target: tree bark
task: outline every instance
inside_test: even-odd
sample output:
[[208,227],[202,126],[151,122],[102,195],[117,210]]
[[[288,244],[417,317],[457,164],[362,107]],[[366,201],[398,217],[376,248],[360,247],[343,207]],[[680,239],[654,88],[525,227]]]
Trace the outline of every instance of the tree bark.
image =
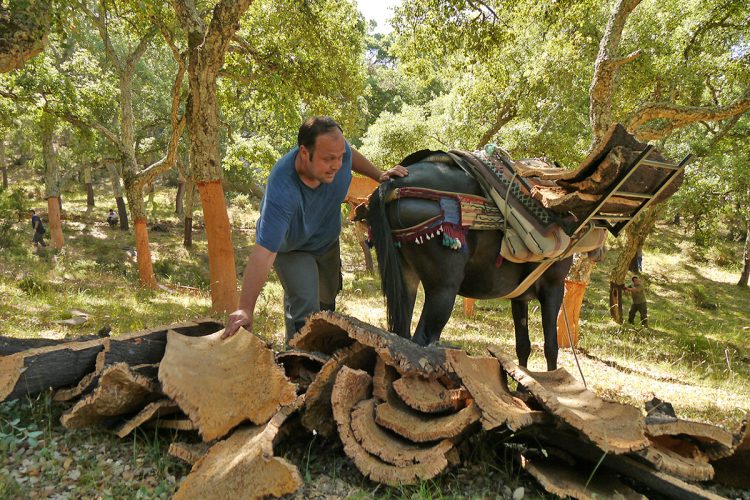
[[744,245],[743,256],[743,268],[737,286],[742,287],[748,287],[748,282],[750,278],[750,219],[746,219],[746,236]]
[[41,133],[43,156],[45,168],[45,183],[50,233],[53,248],[59,249],[64,246],[64,241],[60,217],[61,209],[59,178],[59,171],[54,143],[54,130],[55,124],[53,120],[44,115],[41,122]]
[[6,159],[5,152],[5,139],[0,139],[0,170],[2,173],[2,188],[7,190],[8,186],[8,179]]
[[184,215],[184,200],[185,186],[185,182],[182,177],[179,181],[176,194],[175,201],[175,213],[178,217],[182,218]]
[[148,288],[156,288],[157,284],[153,269],[150,251],[146,216],[141,187],[135,183],[129,182],[126,178],[126,193],[131,213],[132,218],[134,222],[136,248],[140,282],[144,286]]
[[194,207],[195,203],[196,187],[191,178],[187,178],[185,184],[185,207],[183,224],[184,228],[184,235],[183,244],[185,248],[190,248],[192,245],[192,227]]
[[86,188],[87,196],[87,212],[90,213],[95,206],[95,202],[93,186],[91,169],[91,165],[86,165],[83,170],[84,178],[84,183]]
[[116,168],[112,162],[107,162],[107,168],[110,174],[113,190],[113,192],[116,203],[118,213],[120,230],[129,230],[128,216],[126,206],[123,197],[123,191],[121,177]]
[[176,0],[172,3],[188,39],[188,78],[190,91],[186,110],[190,143],[190,165],[201,196],[208,243],[210,282],[213,309],[217,312],[234,310],[238,302],[235,261],[227,212],[221,180],[223,176],[218,139],[219,124],[216,91],[216,80],[221,69],[229,43],[239,27],[239,20],[251,4],[251,0],[221,0],[214,9],[210,24],[206,26],[194,4],[185,0]]
[[40,53],[46,44],[48,33],[50,29],[50,9],[52,2],[48,0],[33,0],[24,2],[18,1],[13,1],[9,3],[3,2],[2,15],[0,15],[0,33],[4,33],[0,40],[0,73],[5,73],[23,66],[27,60]]

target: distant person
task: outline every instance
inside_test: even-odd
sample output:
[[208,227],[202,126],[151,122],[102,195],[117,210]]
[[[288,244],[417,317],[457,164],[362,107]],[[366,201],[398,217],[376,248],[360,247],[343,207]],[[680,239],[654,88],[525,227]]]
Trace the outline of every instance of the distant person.
[[43,237],[46,231],[43,225],[40,217],[36,213],[32,208],[31,213],[31,222],[33,230],[32,241],[36,249],[40,244],[43,248],[47,246],[43,239]]
[[110,209],[110,210],[107,216],[107,221],[110,227],[110,228],[114,228],[117,225],[118,221],[118,217],[115,213],[113,209]]
[[629,266],[629,270],[634,273],[642,273],[642,262],[643,256],[641,248],[638,248],[635,255],[631,261]]
[[638,276],[632,276],[632,287],[624,287],[631,294],[632,300],[632,304],[629,313],[628,322],[633,325],[636,313],[637,311],[640,315],[641,325],[648,328],[647,307],[647,302],[644,289]]

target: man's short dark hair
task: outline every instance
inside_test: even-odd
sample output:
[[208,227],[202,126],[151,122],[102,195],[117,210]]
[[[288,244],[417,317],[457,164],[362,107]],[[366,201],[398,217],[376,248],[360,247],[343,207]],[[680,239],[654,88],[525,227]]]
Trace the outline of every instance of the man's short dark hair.
[[339,124],[332,118],[328,116],[314,116],[309,118],[300,126],[298,134],[298,146],[304,146],[310,153],[311,159],[317,137],[322,134],[328,133],[335,129],[337,129],[343,133],[343,131]]

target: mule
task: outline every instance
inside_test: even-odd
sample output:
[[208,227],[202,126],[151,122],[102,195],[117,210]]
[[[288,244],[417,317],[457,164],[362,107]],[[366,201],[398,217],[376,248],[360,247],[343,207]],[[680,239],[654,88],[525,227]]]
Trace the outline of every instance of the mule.
[[[420,198],[399,198],[386,203],[387,195],[397,187],[417,187],[449,192],[485,196],[481,186],[473,177],[454,164],[420,161],[408,166],[409,176],[384,182],[371,196],[366,218],[371,228],[371,241],[376,250],[382,287],[386,299],[389,330],[422,346],[438,342],[452,312],[457,295],[477,299],[499,298],[512,292],[539,264],[531,263],[497,262],[503,235],[501,230],[468,230],[465,248],[455,250],[445,246],[440,238],[424,239],[423,243],[402,242],[398,248],[394,243],[392,230],[410,228],[442,213],[439,202]],[[544,352],[548,370],[557,369],[557,319],[564,295],[564,281],[572,263],[572,256],[554,263],[522,294],[511,300],[517,358],[520,365],[526,367],[531,351],[528,327],[528,302],[534,298],[540,302],[544,337]],[[425,299],[414,336],[409,335],[419,282],[423,284]]]

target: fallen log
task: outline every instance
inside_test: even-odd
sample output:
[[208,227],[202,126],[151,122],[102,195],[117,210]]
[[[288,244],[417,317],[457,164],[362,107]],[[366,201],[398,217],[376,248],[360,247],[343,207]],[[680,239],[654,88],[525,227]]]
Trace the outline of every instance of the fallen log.
[[503,368],[532,394],[536,400],[556,417],[576,429],[598,446],[609,453],[620,454],[645,448],[649,444],[645,434],[644,418],[639,409],[632,406],[603,400],[587,389],[563,369],[545,372],[531,372],[519,366],[506,355],[495,348],[490,348],[491,353],[499,360]]
[[338,373],[332,394],[333,414],[338,427],[338,432],[346,453],[363,475],[375,481],[396,487],[405,484],[413,484],[421,480],[428,480],[434,477],[444,470],[449,463],[443,454],[442,461],[439,456],[432,460],[402,467],[398,467],[384,462],[375,456],[367,452],[356,439],[352,430],[351,421],[352,410],[359,402],[369,398],[371,393],[371,376],[366,372],[345,367]]
[[446,355],[450,362],[450,366],[454,370],[468,390],[482,414],[481,420],[482,426],[485,430],[490,430],[506,424],[512,430],[518,430],[536,423],[549,423],[551,419],[546,413],[532,410],[521,400],[511,395],[507,385],[506,373],[501,373],[500,365],[497,359],[493,357],[470,357],[463,351],[452,349],[446,351]]
[[259,338],[241,328],[234,336],[221,340],[223,330],[204,337],[188,337],[172,331],[168,333],[167,347],[159,368],[159,379],[162,384],[164,393],[174,400],[198,427],[202,437],[207,441],[224,436],[234,427],[246,420],[259,424],[265,424],[281,406],[292,403],[296,396],[295,386],[286,378],[282,367],[276,364],[273,353]]
[[448,375],[449,371],[445,358],[444,349],[435,347],[421,347],[407,339],[375,327],[354,318],[327,311],[321,311],[310,316],[301,330],[289,343],[293,347],[309,351],[315,351],[331,354],[337,349],[351,345],[355,341],[372,348],[387,364],[396,368],[401,375],[418,374],[432,378]]
[[178,412],[179,408],[176,403],[169,399],[163,399],[149,403],[140,412],[120,426],[116,431],[116,435],[121,438],[124,438],[137,428],[146,422],[151,420],[160,418]]
[[[230,437],[215,444],[194,465],[190,473],[181,484],[174,497],[176,499],[214,498],[263,498],[267,496],[279,497],[295,492],[304,484],[296,466],[285,459],[273,456],[273,448],[274,440],[283,422],[302,405],[305,397],[299,397],[277,411],[266,425],[235,430]],[[236,336],[250,334],[240,331]]]
[[355,369],[363,369],[371,372],[376,356],[373,350],[358,343],[354,344],[335,352],[322,368],[306,392],[305,407],[300,421],[304,427],[312,432],[316,432],[326,437],[330,437],[334,435],[336,429],[331,406],[331,394],[338,372],[345,366]]
[[62,414],[60,421],[65,428],[72,429],[90,426],[117,417],[129,414],[142,409],[144,405],[160,397],[161,393],[159,386],[155,379],[140,375],[124,363],[117,363],[104,370],[94,391]]
[[42,391],[76,384],[88,373],[94,370],[96,357],[110,340],[102,338],[83,342],[72,342],[23,351],[0,357],[0,401],[14,399],[27,395],[33,395]]

